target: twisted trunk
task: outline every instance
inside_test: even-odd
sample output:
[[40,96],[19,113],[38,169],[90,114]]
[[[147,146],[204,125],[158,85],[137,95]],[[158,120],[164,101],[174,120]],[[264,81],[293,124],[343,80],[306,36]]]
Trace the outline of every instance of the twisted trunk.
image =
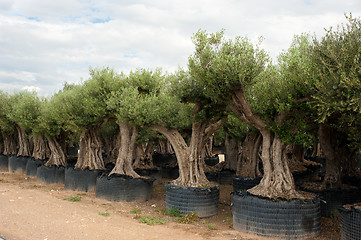
[[221,167],[224,169],[229,169],[235,171],[237,170],[237,164],[239,157],[239,149],[238,142],[233,138],[226,134],[225,141],[225,161],[223,166]]
[[121,138],[120,131],[119,133],[115,135],[112,139],[105,138],[105,145],[106,159],[104,159],[104,164],[113,163],[115,164],[118,156],[120,145],[120,136]]
[[319,127],[318,135],[321,148],[326,158],[326,173],[324,178],[323,185],[326,188],[341,188],[342,185],[341,180],[341,173],[340,156],[338,155],[337,142],[337,137],[335,131],[330,127],[322,123]]
[[79,143],[79,153],[77,162],[74,168],[79,168],[83,170],[86,168],[89,168],[89,170],[104,169],[104,164],[102,154],[102,144],[99,135],[99,125],[91,128],[84,131],[80,138]]
[[63,149],[59,143],[55,138],[50,138],[48,137],[47,139],[51,154],[49,159],[44,165],[48,167],[53,166],[51,165],[61,166],[65,166],[66,164],[66,159],[65,154]]
[[179,186],[194,187],[210,186],[210,183],[206,177],[204,171],[203,166],[205,154],[205,145],[208,139],[215,131],[221,127],[221,121],[218,122],[207,127],[207,123],[206,122],[195,124],[197,123],[192,123],[192,132],[190,142],[188,146],[181,134],[176,130],[172,129],[168,129],[162,126],[157,125],[153,126],[154,129],[165,136],[172,145],[176,155],[179,168],[179,177],[171,183]]
[[26,133],[23,129],[18,126],[16,126],[16,127],[18,134],[18,138],[19,150],[17,156],[20,156],[27,157],[31,156],[30,152],[30,148],[29,141],[27,137]]
[[[287,198],[301,198],[310,197],[296,191],[294,180],[289,168],[287,160],[284,156],[284,150],[285,146],[277,136],[274,136],[270,130],[268,130],[266,122],[257,115],[253,113],[243,91],[239,90],[232,95],[232,99],[234,104],[234,112],[243,114],[239,117],[259,130],[262,136],[262,153],[261,157],[264,170],[264,175],[259,185],[258,185],[253,188],[248,190],[250,193],[270,198],[286,197]],[[281,124],[281,115],[278,122]]]
[[15,134],[11,134],[2,132],[3,141],[4,143],[4,147],[3,154],[6,155],[11,155],[16,154],[16,139],[14,135]]
[[238,176],[247,177],[261,177],[262,175],[259,170],[259,150],[262,142],[262,138],[261,134],[250,134],[252,135],[247,135],[246,139],[244,141],[237,168],[237,174]]
[[118,155],[115,166],[109,175],[115,174],[119,174],[131,176],[135,178],[139,178],[140,177],[134,170],[132,164],[135,157],[135,152],[136,140],[138,132],[136,128],[124,123],[119,123],[120,131],[120,144],[118,144],[118,146],[122,146],[118,149]]
[[288,144],[286,147],[284,154],[285,154],[285,157],[288,161],[289,166],[291,170],[292,171],[303,171],[308,169],[304,166],[304,148],[302,145],[296,144]]
[[34,147],[32,157],[36,159],[44,160],[46,157],[46,144],[43,136],[41,135],[34,137],[33,140]]
[[154,168],[152,160],[153,148],[154,150],[153,144],[152,144],[149,142],[138,145],[137,145],[136,149],[135,160],[133,165],[133,169],[140,168]]
[[213,145],[214,135],[213,135],[207,139],[209,140],[207,142],[206,140],[205,149],[205,156],[209,157],[213,157],[214,156],[213,151]]

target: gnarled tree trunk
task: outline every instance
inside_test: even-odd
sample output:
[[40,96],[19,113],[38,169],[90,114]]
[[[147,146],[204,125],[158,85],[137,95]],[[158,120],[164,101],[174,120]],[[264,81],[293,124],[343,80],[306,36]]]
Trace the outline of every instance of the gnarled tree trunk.
[[63,149],[59,143],[55,138],[47,138],[49,147],[51,152],[49,160],[44,164],[45,166],[49,167],[53,165],[60,166],[65,166],[66,164],[66,159],[65,154]]
[[154,168],[152,160],[152,156],[154,148],[152,143],[148,142],[146,143],[145,143],[137,145],[136,149],[135,160],[133,165],[133,169],[140,168]]
[[165,136],[169,141],[172,145],[176,155],[179,168],[179,177],[172,182],[172,184],[180,186],[193,187],[197,187],[206,186],[210,184],[204,173],[203,164],[204,163],[205,151],[204,151],[207,140],[221,125],[221,121],[218,122],[207,127],[207,123],[192,123],[192,132],[190,142],[188,146],[181,134],[176,130],[172,129],[168,129],[162,126],[157,125],[152,127],[157,131]]
[[121,135],[119,131],[112,139],[105,139],[105,145],[106,159],[104,159],[104,164],[112,163],[115,164],[117,159],[120,147],[121,139]]
[[32,157],[36,159],[44,160],[46,157],[46,144],[42,135],[40,135],[33,138],[34,147]]
[[242,152],[241,152],[237,168],[237,174],[238,176],[247,177],[261,177],[262,175],[259,170],[259,150],[262,142],[262,138],[261,134],[250,134],[252,135],[247,135],[243,143]]
[[18,126],[16,126],[16,127],[18,134],[18,138],[19,150],[17,154],[17,156],[20,156],[27,157],[31,156],[30,152],[30,148],[29,141],[27,137],[26,133],[23,129]]
[[248,191],[253,194],[258,195],[264,196],[270,198],[304,198],[304,196],[298,192],[296,190],[293,177],[289,168],[287,159],[284,152],[286,147],[277,136],[273,136],[271,132],[267,130],[260,131],[263,139],[262,148],[262,158],[264,170],[264,175],[259,185],[256,186]]
[[[257,115],[253,113],[251,108],[246,98],[245,93],[241,90],[235,92],[232,96],[235,112],[242,114],[240,118],[259,130],[262,136],[262,153],[261,157],[264,171],[264,175],[259,185],[256,186],[248,191],[253,194],[271,198],[285,197],[290,198],[302,198],[309,197],[296,191],[294,180],[289,168],[288,163],[284,156],[284,144],[282,144],[281,140],[274,136],[272,132],[268,130],[266,122]],[[279,115],[277,120],[281,126],[283,116]]]
[[104,164],[102,154],[102,143],[99,136],[99,125],[91,128],[84,131],[81,136],[79,142],[79,150],[78,159],[75,168],[79,168],[83,170],[86,168],[89,168],[89,170],[104,169]]
[[340,158],[338,154],[337,147],[337,137],[335,131],[330,127],[324,124],[320,124],[318,133],[320,145],[323,152],[326,158],[326,173],[324,179],[323,184],[325,188],[341,188],[342,184],[341,179],[341,171]]
[[214,135],[213,135],[207,139],[209,140],[207,142],[206,140],[205,149],[205,156],[208,157],[212,157],[214,156],[213,151],[213,145]]
[[293,171],[303,171],[308,169],[304,166],[304,148],[302,145],[296,144],[288,144],[286,147],[285,152],[284,150],[285,157],[288,161],[289,166],[292,172]]
[[139,178],[140,177],[134,170],[132,165],[133,163],[133,159],[135,158],[135,154],[136,140],[138,132],[136,128],[124,123],[119,123],[121,137],[120,138],[120,144],[117,145],[120,146],[118,155],[115,166],[109,175],[115,174],[119,174],[131,176],[135,178]]
[[225,148],[226,152],[225,153],[225,161],[222,167],[223,169],[227,169],[235,171],[237,170],[237,165],[239,158],[239,145],[237,141],[233,138],[226,134],[225,141]]
[[11,134],[2,132],[3,141],[4,143],[4,147],[3,154],[5,155],[9,155],[16,154],[16,139],[14,135],[15,134]]

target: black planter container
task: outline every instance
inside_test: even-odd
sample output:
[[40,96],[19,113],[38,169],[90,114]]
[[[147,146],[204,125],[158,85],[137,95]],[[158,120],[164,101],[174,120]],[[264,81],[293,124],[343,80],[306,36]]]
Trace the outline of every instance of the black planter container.
[[338,207],[340,207],[343,205],[348,204],[352,204],[356,202],[361,201],[361,193],[360,189],[355,188],[345,189],[328,189],[321,191],[313,190],[304,188],[300,188],[304,191],[306,191],[314,193],[318,195],[320,199],[321,216],[324,217],[330,217],[334,216],[337,212]]
[[157,167],[163,167],[172,166],[176,166],[177,164],[177,160],[175,154],[165,153],[154,152],[152,156],[153,165]]
[[154,178],[156,183],[158,181],[161,181],[162,177],[162,176],[161,172],[159,168],[151,168],[147,169],[135,169],[135,172],[139,174],[141,176]]
[[338,208],[338,209],[340,213],[341,231],[341,240],[360,240],[361,238],[361,210],[352,207],[349,209],[347,209],[342,206]]
[[164,167],[160,167],[160,171],[161,177],[165,179],[169,179],[173,180],[179,177],[179,169],[178,167],[174,167],[162,166]]
[[39,159],[29,158],[26,165],[26,175],[29,176],[37,176],[37,168],[43,165],[43,161]]
[[55,183],[64,183],[65,175],[65,168],[62,166],[59,167],[54,165],[50,167],[47,167],[43,165],[37,168],[37,180],[43,182],[50,184]]
[[8,156],[2,155],[0,155],[0,171],[9,171],[9,165]]
[[205,163],[210,166],[214,166],[219,163],[219,158],[217,154],[215,157],[205,157]]
[[96,170],[90,171],[92,170],[86,169],[82,170],[78,168],[76,169],[69,167],[68,166],[65,170],[65,178],[64,182],[65,186],[65,189],[70,190],[75,190],[87,192],[93,190],[95,190],[96,186],[97,177],[104,173],[106,171],[102,170]]
[[9,171],[12,172],[25,173],[26,171],[26,165],[29,157],[24,157],[20,156],[18,157],[14,155],[13,155],[9,157]]
[[219,183],[222,184],[231,184],[232,186],[233,182],[233,177],[237,176],[236,175],[235,171],[229,170],[223,170],[219,172]]
[[219,195],[219,186],[211,187],[207,188],[187,187],[178,186],[167,184],[165,184],[166,188],[166,206],[167,210],[171,209],[171,208],[179,210],[182,216],[193,212],[201,218],[210,217],[216,215],[218,211]]
[[96,184],[96,197],[99,198],[117,202],[121,201],[125,202],[138,201],[148,201],[151,197],[154,179],[137,178],[133,178],[129,176],[117,174],[113,174],[110,176],[104,174],[104,175],[98,177]]
[[310,200],[292,199],[294,200],[271,199],[255,196],[244,191],[242,192],[237,192],[233,198],[233,226],[235,230],[249,234],[279,239],[299,239],[312,238],[318,236],[320,232],[321,219],[320,212],[320,202],[318,198]]
[[217,171],[208,171],[210,172],[205,172],[205,174],[208,180],[212,182],[219,183],[219,172]]
[[234,192],[246,190],[252,188],[260,183],[260,182],[262,178],[260,177],[256,178],[248,177],[244,177],[236,176],[234,177],[233,178],[233,190]]

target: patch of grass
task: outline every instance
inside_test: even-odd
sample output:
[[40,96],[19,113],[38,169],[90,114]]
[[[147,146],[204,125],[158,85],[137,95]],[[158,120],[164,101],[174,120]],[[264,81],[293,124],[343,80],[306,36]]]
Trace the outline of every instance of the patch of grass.
[[76,202],[81,200],[81,198],[77,196],[70,196],[67,200],[72,202]]
[[198,222],[200,219],[200,217],[193,212],[191,213],[189,213],[182,217],[179,217],[176,221],[176,222],[186,224],[190,224],[196,222]]
[[133,214],[138,214],[136,215],[141,214],[141,210],[137,209],[133,209],[135,210],[131,210],[130,213]]
[[150,217],[142,216],[139,220],[140,223],[145,223],[149,225],[162,224],[164,224],[168,222],[169,220],[167,218],[163,218],[151,216]]
[[106,217],[110,215],[109,212],[104,212],[106,213],[98,213],[98,215],[105,216]]
[[178,211],[180,210],[174,207],[170,207],[168,211],[164,208],[161,210],[164,216],[165,215],[166,215],[174,217],[180,217],[181,215],[181,211]]
[[208,227],[207,228],[210,230],[217,230],[217,228],[216,228],[210,224],[206,226]]
[[87,194],[85,193],[81,193],[76,195],[80,196],[87,196]]

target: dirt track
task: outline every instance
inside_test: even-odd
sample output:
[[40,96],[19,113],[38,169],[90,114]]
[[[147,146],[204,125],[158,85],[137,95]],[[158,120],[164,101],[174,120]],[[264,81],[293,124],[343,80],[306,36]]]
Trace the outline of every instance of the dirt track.
[[[48,184],[37,182],[36,178],[18,174],[0,173],[0,236],[8,240],[26,240],[85,239],[89,240],[106,239],[143,239],[152,240],[191,239],[228,240],[235,239],[240,240],[261,239],[253,236],[244,235],[232,229],[230,204],[231,198],[229,194],[232,186],[221,186],[221,203],[218,216],[207,219],[203,219],[196,223],[190,224],[175,223],[175,218],[163,215],[161,210],[165,208],[165,199],[163,183],[154,186],[154,195],[150,201],[143,203],[138,202],[134,203],[112,202],[95,198],[95,192],[88,193],[64,190],[64,186],[60,184]],[[324,227],[323,232],[319,239],[340,239],[333,222],[327,219],[329,226]],[[169,220],[164,224],[147,225],[138,221],[141,216],[149,217],[153,216]],[[72,202],[67,199],[72,196],[80,197],[80,201]],[[135,210],[140,211],[138,215],[130,213]],[[108,212],[108,216],[100,215]]]

